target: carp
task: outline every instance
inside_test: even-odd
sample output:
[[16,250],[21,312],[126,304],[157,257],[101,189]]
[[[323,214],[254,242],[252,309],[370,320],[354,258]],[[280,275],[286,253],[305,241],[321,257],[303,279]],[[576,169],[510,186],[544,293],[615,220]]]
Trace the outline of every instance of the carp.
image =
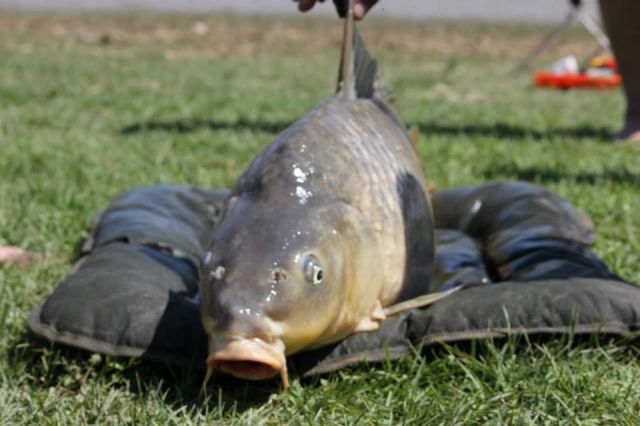
[[351,1],[345,21],[337,91],[300,120],[286,129],[254,159],[232,189],[202,265],[200,286],[202,323],[209,339],[206,382],[216,370],[244,379],[259,380],[281,375],[284,388],[289,387],[285,356],[301,351],[320,347],[340,340],[352,333],[376,330],[380,320],[397,312],[431,303],[445,294],[428,294],[434,263],[433,215],[420,161],[406,129],[390,103],[390,92],[377,76],[377,65],[371,58],[354,26]]

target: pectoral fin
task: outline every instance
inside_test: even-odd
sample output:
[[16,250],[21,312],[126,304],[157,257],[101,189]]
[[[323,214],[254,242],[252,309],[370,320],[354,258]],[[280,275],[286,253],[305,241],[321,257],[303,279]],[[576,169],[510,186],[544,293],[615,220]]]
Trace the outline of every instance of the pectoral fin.
[[408,310],[425,307],[447,297],[463,288],[462,286],[458,286],[446,291],[428,294],[398,303],[384,308],[383,311],[385,316],[388,317]]
[[367,316],[361,320],[353,331],[356,333],[361,332],[368,332],[377,330],[379,327],[379,323],[371,318],[372,317]]
[[384,320],[386,317],[384,310],[379,300],[376,300],[372,309],[370,315],[362,319],[355,328],[354,332],[365,332],[374,331],[379,328],[379,321]]
[[379,300],[376,301],[370,315],[362,319],[355,328],[353,332],[368,332],[377,330],[379,327],[379,322],[386,318],[408,310],[425,307],[445,298],[463,288],[463,286],[458,286],[446,291],[428,294],[408,300],[383,308]]

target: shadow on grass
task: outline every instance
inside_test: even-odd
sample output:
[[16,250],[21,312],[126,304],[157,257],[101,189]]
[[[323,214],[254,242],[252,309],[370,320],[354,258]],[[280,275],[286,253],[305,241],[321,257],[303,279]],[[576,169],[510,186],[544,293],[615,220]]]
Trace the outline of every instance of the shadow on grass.
[[502,123],[469,125],[444,125],[436,123],[415,123],[425,136],[434,135],[475,137],[476,136],[491,137],[499,139],[518,140],[528,139],[541,140],[552,138],[591,139],[613,139],[615,134],[606,128],[589,126],[582,126],[570,128],[555,128],[544,131],[535,130],[525,127]]
[[82,350],[52,344],[25,331],[16,338],[8,351],[8,363],[14,372],[28,372],[33,387],[44,389],[59,388],[72,393],[81,391],[88,381],[101,381],[106,388],[123,388],[143,398],[154,392],[169,406],[174,410],[181,409],[205,413],[213,413],[222,418],[228,414],[239,413],[266,403],[271,395],[281,391],[279,381],[251,382],[238,380],[227,376],[216,377],[209,385],[206,393],[201,392],[201,386],[204,376],[204,370],[191,367],[180,368],[164,363],[157,363],[127,358],[116,358],[103,355],[96,355]]
[[573,173],[570,171],[563,171],[540,167],[535,167],[521,168],[514,164],[498,164],[484,171],[483,176],[488,180],[495,180],[507,178],[512,179],[545,183],[550,182],[557,182],[565,180],[570,180],[580,184],[594,185],[606,182],[611,182],[615,184],[630,185],[636,187],[640,187],[640,174],[631,172],[627,170],[606,170],[600,173],[594,172],[583,172]]
[[[603,139],[608,140],[614,138],[614,133],[607,128],[590,126],[581,126],[570,128],[556,128],[545,131],[541,131],[519,126],[503,123],[468,125],[449,125],[434,123],[416,123],[423,135],[465,136],[470,137],[481,136],[502,139],[516,140],[529,139],[540,140],[560,137],[576,139]],[[252,120],[243,118],[233,121],[229,121],[194,119],[167,121],[152,121],[141,123],[134,123],[126,126],[119,131],[123,134],[128,135],[144,132],[156,132],[187,133],[205,129],[212,130],[248,130],[258,132],[278,133],[289,126],[292,122]]]
[[235,131],[247,130],[257,132],[279,133],[292,123],[275,121],[271,122],[241,118],[235,121],[224,121],[193,119],[187,120],[163,121],[151,121],[144,123],[134,123],[126,126],[119,131],[123,134],[128,135],[144,132],[158,132],[181,133],[187,133],[202,130],[237,130]]

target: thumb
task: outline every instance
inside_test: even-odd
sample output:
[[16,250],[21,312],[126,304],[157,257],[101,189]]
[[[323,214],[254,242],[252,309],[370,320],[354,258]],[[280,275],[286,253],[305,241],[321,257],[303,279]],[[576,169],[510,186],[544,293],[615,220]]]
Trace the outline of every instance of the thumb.
[[372,7],[376,4],[378,0],[356,0],[354,6],[354,19],[358,20],[362,19]]

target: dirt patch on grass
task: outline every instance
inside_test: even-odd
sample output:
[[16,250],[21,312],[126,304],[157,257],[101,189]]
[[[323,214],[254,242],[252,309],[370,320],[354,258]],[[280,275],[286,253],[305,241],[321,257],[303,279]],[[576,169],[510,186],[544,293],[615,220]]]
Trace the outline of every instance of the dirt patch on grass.
[[[152,49],[156,48],[169,49],[174,58],[198,56],[211,57],[232,55],[246,57],[263,53],[306,54],[336,48],[340,42],[341,32],[339,23],[328,18],[290,17],[249,17],[228,15],[216,16],[175,15],[134,13],[130,14],[60,14],[48,15],[15,13],[0,15],[0,43],[5,44],[17,39],[32,38],[61,40],[68,44],[96,46],[137,46]],[[549,30],[545,26],[466,23],[382,21],[371,19],[360,26],[367,42],[373,49],[419,55],[452,53],[483,56],[496,59],[522,57]],[[586,55],[594,46],[594,41],[578,29],[574,29],[557,45],[546,52],[551,58],[567,54]]]

